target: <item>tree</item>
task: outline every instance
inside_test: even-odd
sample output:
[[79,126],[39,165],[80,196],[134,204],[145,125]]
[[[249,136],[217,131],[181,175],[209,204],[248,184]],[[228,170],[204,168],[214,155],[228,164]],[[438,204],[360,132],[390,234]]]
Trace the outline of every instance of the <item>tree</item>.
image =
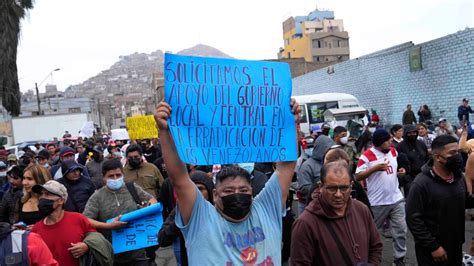
[[25,16],[28,10],[33,8],[34,2],[33,0],[0,0],[0,93],[1,103],[12,116],[18,116],[20,113],[20,98],[21,96],[18,83],[17,64],[16,65],[18,43],[20,36],[20,22]]

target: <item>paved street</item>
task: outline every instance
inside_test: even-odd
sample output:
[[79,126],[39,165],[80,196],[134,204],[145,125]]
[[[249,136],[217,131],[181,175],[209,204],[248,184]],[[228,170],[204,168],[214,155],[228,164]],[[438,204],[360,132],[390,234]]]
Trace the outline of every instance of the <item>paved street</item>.
[[[391,265],[393,260],[392,249],[392,239],[384,238],[382,236],[384,244],[383,257],[382,265]],[[416,260],[414,242],[412,235],[409,232],[409,237],[407,245],[407,250],[406,265],[417,265]],[[466,238],[465,236],[466,241],[463,247],[463,251],[468,253],[471,244],[471,240],[474,236],[474,221],[469,221],[471,220],[466,219]]]

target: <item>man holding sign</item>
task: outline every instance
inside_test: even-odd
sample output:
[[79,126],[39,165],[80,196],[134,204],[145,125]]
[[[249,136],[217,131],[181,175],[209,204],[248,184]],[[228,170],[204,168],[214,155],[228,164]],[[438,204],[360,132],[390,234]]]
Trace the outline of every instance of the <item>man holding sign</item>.
[[[281,258],[282,217],[285,212],[284,206],[288,193],[288,189],[292,179],[296,162],[278,162],[275,172],[259,195],[253,200],[249,173],[238,167],[229,167],[218,173],[216,177],[216,187],[214,194],[215,207],[205,200],[190,178],[185,165],[180,158],[168,124],[169,119],[173,119],[174,113],[167,103],[162,102],[158,105],[155,116],[160,133],[164,160],[177,197],[177,213],[176,222],[182,231],[188,248],[189,265],[214,265],[221,264],[233,265],[280,264]],[[289,108],[296,119],[301,111],[296,101],[292,99]]]

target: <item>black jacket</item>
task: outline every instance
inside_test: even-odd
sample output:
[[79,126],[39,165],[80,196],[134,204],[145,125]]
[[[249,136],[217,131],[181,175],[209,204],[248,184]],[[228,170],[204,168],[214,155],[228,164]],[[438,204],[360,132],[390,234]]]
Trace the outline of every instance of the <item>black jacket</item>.
[[21,189],[14,189],[10,188],[10,190],[5,193],[0,203],[0,222],[6,222],[12,224],[17,223],[15,215],[17,211],[17,205],[21,198],[23,194]]
[[412,181],[421,171],[422,166],[425,165],[429,158],[428,151],[426,146],[421,140],[416,140],[416,142],[412,143],[407,140],[405,135],[405,139],[396,146],[396,148],[399,154],[405,154],[407,157],[409,162],[409,166],[407,170],[407,174],[404,179],[411,179],[407,181]]
[[422,110],[418,111],[419,120],[420,124],[421,122],[425,122],[432,119],[431,115],[431,111],[429,110],[420,111]]
[[452,183],[448,183],[437,175],[432,171],[432,159],[427,164],[422,167],[422,172],[416,177],[411,186],[409,194],[406,203],[406,216],[407,224],[414,237],[416,246],[431,252],[437,250],[441,245],[446,250],[461,245],[465,240],[465,207],[472,207],[474,202],[468,195],[462,172],[455,173],[454,180]]
[[402,120],[402,124],[404,125],[411,124],[415,123],[416,125],[417,121],[414,112],[410,110],[406,110],[403,114]]
[[180,230],[175,223],[176,209],[173,209],[162,226],[158,234],[158,242],[161,247],[167,247],[173,245],[174,241],[179,237],[180,243],[181,265],[185,266],[189,265],[188,264],[187,252],[185,244],[185,240]]
[[265,186],[266,182],[268,181],[268,177],[263,173],[257,170],[254,170],[251,175],[251,181],[252,191],[253,197],[256,197]]
[[72,181],[64,177],[57,180],[58,182],[62,184],[67,188],[68,196],[65,206],[66,211],[83,213],[83,212],[87,202],[90,197],[94,192],[95,188],[91,180],[85,176],[81,175],[81,176],[78,180]]

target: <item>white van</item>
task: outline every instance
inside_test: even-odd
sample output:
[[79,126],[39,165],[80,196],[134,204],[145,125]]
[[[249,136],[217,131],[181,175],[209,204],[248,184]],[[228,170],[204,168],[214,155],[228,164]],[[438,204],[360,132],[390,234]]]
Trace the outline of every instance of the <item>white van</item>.
[[322,93],[318,94],[292,96],[300,105],[302,110],[300,123],[301,131],[306,134],[309,134],[311,126],[320,125],[324,123],[329,123],[333,127],[339,125],[346,126],[347,121],[350,120],[363,124],[363,119],[366,113],[366,109],[360,106],[358,99],[352,95],[343,93]]

